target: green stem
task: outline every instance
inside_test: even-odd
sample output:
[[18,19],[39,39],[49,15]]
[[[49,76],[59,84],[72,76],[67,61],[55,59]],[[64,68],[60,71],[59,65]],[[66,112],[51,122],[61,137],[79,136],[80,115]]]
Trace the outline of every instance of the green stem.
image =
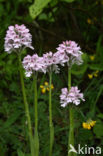
[[37,76],[35,74],[34,79],[34,92],[35,98],[34,96],[34,101],[35,115],[35,131],[39,130],[38,129],[38,110],[37,97]]
[[[69,137],[68,148],[68,152],[70,149],[70,143],[74,148],[74,114],[72,106],[70,106],[69,109],[69,116],[70,122],[69,126],[70,125],[69,133]],[[74,156],[75,153],[71,152],[67,154],[69,155],[67,156]]]
[[39,154],[39,142],[38,129],[38,102],[37,89],[37,75],[35,75],[34,78],[34,105],[35,119],[35,124],[34,135],[35,133],[34,138],[34,146],[35,152],[35,156],[38,156]]
[[54,129],[52,119],[52,93],[51,89],[52,79],[52,72],[50,72],[49,75],[49,121],[50,135],[50,145],[49,156],[52,156],[52,151],[54,139]]
[[27,118],[28,128],[29,137],[30,145],[31,152],[31,156],[34,156],[33,143],[32,139],[33,140],[32,128],[31,124],[31,120],[29,112],[29,107],[27,101],[25,87],[24,85],[23,72],[21,60],[21,56],[19,54],[18,56],[19,65],[20,77],[22,89],[23,98],[24,102],[25,110],[25,114]]
[[[76,154],[74,152],[70,152],[69,154],[69,150],[72,149],[70,147],[70,143],[74,148],[74,115],[73,108],[70,103],[69,108],[69,119],[70,123],[69,126],[70,126],[69,130],[68,143],[68,156],[73,156]],[[68,90],[70,90],[71,86],[71,68],[70,70],[68,66]]]
[[71,70],[68,66],[68,90],[70,90],[71,86]]

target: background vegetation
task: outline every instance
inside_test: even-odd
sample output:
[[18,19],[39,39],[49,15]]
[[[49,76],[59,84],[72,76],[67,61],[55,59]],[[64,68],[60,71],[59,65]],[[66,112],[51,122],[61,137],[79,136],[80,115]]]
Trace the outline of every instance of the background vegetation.
[[[28,138],[26,137],[27,132],[26,121],[24,112],[24,108],[21,91],[18,67],[17,58],[15,54],[8,55],[4,50],[4,40],[8,26],[16,24],[25,24],[29,28],[31,33],[33,36],[33,46],[35,47],[35,51],[40,55],[45,52],[50,50],[54,52],[59,43],[60,43],[64,40],[73,40],[77,42],[81,47],[83,52],[85,53],[83,57],[84,63],[81,67],[74,66],[72,70],[72,81],[73,85],[78,85],[84,93],[85,98],[86,102],[80,105],[77,109],[75,113],[75,130],[76,144],[86,144],[89,146],[98,146],[102,147],[103,145],[103,74],[103,14],[102,16],[103,8],[103,0],[44,0],[35,0],[35,2],[31,0],[0,0],[0,156],[17,156],[17,150],[19,154],[21,150],[29,154],[29,148],[27,143]],[[53,75],[54,88],[53,93],[53,120],[55,127],[55,143],[53,151],[53,156],[65,156],[67,153],[67,140],[69,124],[68,121],[68,109],[60,107],[59,99],[60,91],[62,87],[66,87],[67,81],[67,69],[62,68],[60,75]],[[49,143],[48,136],[49,138],[48,119],[48,98],[47,94],[42,94],[40,90],[39,85],[48,80],[47,74],[44,76],[41,74],[38,80],[39,96],[39,121],[40,151],[40,155],[44,156],[48,155]],[[33,89],[32,78],[30,79],[25,78],[28,99],[30,104],[30,112],[33,119]],[[82,123],[90,118],[97,121],[95,127],[91,130],[87,130],[82,128]],[[29,49],[24,52],[23,57],[28,53],[31,55],[35,52]],[[98,71],[97,75],[94,74]]]

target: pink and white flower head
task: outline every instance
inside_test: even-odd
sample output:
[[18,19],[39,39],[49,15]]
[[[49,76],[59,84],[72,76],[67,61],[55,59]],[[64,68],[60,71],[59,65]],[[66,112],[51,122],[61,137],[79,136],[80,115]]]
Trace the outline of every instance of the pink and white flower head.
[[57,51],[54,55],[54,57],[60,62],[58,64],[62,65],[63,67],[65,63],[68,62],[69,62],[69,57],[66,55],[67,54],[61,51]]
[[32,49],[34,49],[31,44],[32,42],[32,36],[29,32],[29,28],[28,30],[24,24],[21,25],[15,24],[15,26],[9,26],[8,31],[7,29],[7,33],[5,39],[5,46],[4,44],[5,50],[6,52],[11,53],[12,51],[16,51],[21,49],[24,48],[28,47]]
[[59,73],[59,66],[58,68],[59,61],[58,57],[54,56],[56,55],[54,54],[50,51],[49,53],[43,54],[43,57],[46,68],[46,71],[49,72],[54,71],[55,73]]
[[83,53],[81,52],[81,48],[78,46],[76,42],[72,41],[63,41],[63,43],[58,45],[60,46],[57,48],[58,55],[62,58],[64,59],[60,61],[63,61],[63,63],[67,62],[68,66],[70,66],[75,63],[79,65],[83,63],[82,58],[81,57]]
[[46,73],[46,67],[44,63],[43,57],[40,57],[36,54],[32,55],[34,56],[27,55],[26,58],[25,56],[22,63],[24,68],[26,71],[25,73],[26,77],[30,77],[34,72],[35,75],[35,72],[42,72]]
[[65,88],[61,89],[61,93],[62,92],[60,96],[60,102],[62,107],[64,107],[68,105],[70,103],[74,103],[72,104],[79,105],[80,104],[80,100],[85,101],[83,95],[83,93],[80,93],[80,90],[78,90],[78,87],[71,87],[70,91],[69,92],[67,88]]

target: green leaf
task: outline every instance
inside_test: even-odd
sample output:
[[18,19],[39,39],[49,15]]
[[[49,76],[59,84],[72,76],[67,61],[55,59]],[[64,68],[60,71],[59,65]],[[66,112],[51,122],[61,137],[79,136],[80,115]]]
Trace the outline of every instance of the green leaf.
[[0,15],[1,17],[4,10],[4,8],[2,4],[0,4]]
[[41,14],[40,14],[38,19],[41,20],[47,20],[48,18],[47,14],[43,13]]
[[25,156],[25,155],[21,150],[17,150],[18,156]]
[[101,64],[93,64],[89,65],[89,68],[92,70],[96,70],[103,71],[103,63],[99,63]]
[[0,156],[5,156],[5,149],[1,143],[0,146]]
[[18,149],[17,152],[18,156],[31,156],[30,152],[29,154],[27,154],[23,153],[22,151]]
[[97,43],[96,48],[96,52],[99,53],[100,52],[102,39],[103,38],[102,35],[101,35],[98,40]]
[[61,0],[68,3],[70,3],[76,1],[74,0]]
[[32,4],[29,8],[30,16],[33,18],[31,19],[35,19],[42,11],[51,0],[44,0],[46,1],[42,0],[37,0],[33,3],[35,4]]
[[101,113],[100,113],[96,116],[99,116],[97,117],[103,119],[103,114]]
[[52,7],[56,6],[59,2],[58,0],[52,0],[50,4],[51,8]]
[[103,123],[101,122],[98,123],[94,126],[93,131],[95,134],[97,138],[101,138],[103,135]]
[[79,138],[81,139],[80,140],[83,142],[87,140],[92,140],[93,139],[93,135],[91,131],[89,131],[86,129],[81,129],[78,136],[83,136]]
[[0,0],[0,2],[4,2],[6,0]]
[[18,111],[17,112],[13,112],[15,113],[11,115],[8,120],[4,123],[0,129],[0,132],[5,130],[6,129],[7,131],[7,127],[8,128],[17,120],[21,113]]

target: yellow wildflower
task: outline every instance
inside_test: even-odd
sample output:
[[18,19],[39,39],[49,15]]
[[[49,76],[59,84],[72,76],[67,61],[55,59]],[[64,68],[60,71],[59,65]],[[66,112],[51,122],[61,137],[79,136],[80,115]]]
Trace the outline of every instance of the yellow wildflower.
[[93,74],[88,74],[88,78],[91,79],[93,78]]
[[96,121],[90,120],[89,120],[87,122],[83,122],[82,126],[84,129],[88,129],[89,131],[94,125],[95,127]]
[[92,74],[88,74],[88,78],[91,79],[94,77],[98,77],[98,75],[99,71],[97,69],[96,71],[91,73]]
[[87,20],[88,25],[89,24],[93,24],[92,20],[89,18]]
[[98,77],[98,71],[99,73],[98,69],[93,75],[96,77]]
[[87,124],[87,129],[90,130],[91,128],[90,124]]
[[46,85],[44,86],[48,86],[48,82],[43,83]]
[[91,55],[90,58],[91,61],[94,61],[95,57],[94,55]]
[[44,94],[46,91],[46,89],[44,88],[40,91]]
[[96,124],[96,121],[91,121],[90,124],[91,128],[92,127]]
[[[45,91],[49,91],[50,90],[49,83],[48,82],[44,82],[44,85],[40,85],[41,91],[43,94],[47,92]],[[51,89],[54,89],[54,87],[52,83],[51,85]]]
[[87,129],[87,123],[83,122],[82,126],[83,126],[84,129]]
[[47,91],[49,91],[49,88],[47,88]]
[[51,85],[51,89],[54,89],[54,87],[52,83]]
[[40,85],[40,88],[43,89],[45,87],[42,85]]

